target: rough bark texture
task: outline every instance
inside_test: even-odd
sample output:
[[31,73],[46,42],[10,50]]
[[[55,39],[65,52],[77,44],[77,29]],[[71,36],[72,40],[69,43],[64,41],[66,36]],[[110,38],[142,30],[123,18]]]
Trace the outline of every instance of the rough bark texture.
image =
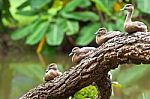
[[107,74],[105,75],[100,79],[98,79],[95,83],[97,84],[95,86],[97,87],[98,93],[96,97],[96,99],[109,99],[112,93],[112,90],[111,86],[112,88],[111,83],[110,76]]
[[82,59],[80,63],[66,72],[62,75],[57,77],[53,80],[42,84],[33,89],[32,89],[20,98],[21,99],[65,99],[72,95],[79,90],[89,85],[93,82],[96,82],[97,86],[100,91],[98,94],[97,98],[100,99],[109,99],[109,98],[111,94],[111,86],[109,78],[107,74],[111,69],[113,69],[117,68],[119,64],[129,63],[138,64],[142,64],[140,63],[146,64],[150,63],[150,33],[146,33],[139,32],[129,35],[123,35],[116,37],[113,38],[109,40],[104,44],[102,46],[98,47],[96,51],[90,53],[88,57]]

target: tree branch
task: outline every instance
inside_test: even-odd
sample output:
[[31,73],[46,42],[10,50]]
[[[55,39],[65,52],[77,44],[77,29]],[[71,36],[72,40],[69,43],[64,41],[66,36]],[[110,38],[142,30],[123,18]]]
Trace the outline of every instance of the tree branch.
[[100,79],[99,78],[96,82],[96,86],[98,90],[98,95],[97,93],[96,99],[109,99],[112,93],[112,88],[111,84],[110,75],[107,74],[105,75]]
[[[85,58],[81,60],[81,62],[77,65],[64,73],[63,74],[63,75],[57,77],[53,80],[44,83],[31,90],[21,97],[20,99],[65,99],[72,95],[79,90],[89,85],[93,82],[97,82],[96,83],[98,87],[101,91],[99,94],[101,98],[98,99],[109,99],[111,91],[111,87],[107,74],[111,69],[113,69],[117,68],[119,64],[129,63],[138,64],[142,64],[140,63],[146,64],[150,63],[150,33],[146,33],[139,32],[129,35],[123,35],[116,37],[113,38],[109,40],[104,44],[102,46],[98,47],[96,51],[92,52],[90,52],[91,54]],[[101,94],[103,93],[104,95]]]

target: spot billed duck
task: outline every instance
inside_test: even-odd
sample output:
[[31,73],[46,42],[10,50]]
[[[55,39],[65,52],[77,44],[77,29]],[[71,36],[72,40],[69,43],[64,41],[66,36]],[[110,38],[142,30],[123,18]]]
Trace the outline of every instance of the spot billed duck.
[[49,81],[62,74],[61,71],[60,73],[57,67],[57,64],[53,63],[52,63],[50,64],[49,65],[47,69],[46,68],[45,74],[43,78],[44,81]]
[[91,51],[93,51],[97,48],[93,47],[84,47],[80,48],[78,47],[74,47],[69,55],[70,56],[72,56],[72,62],[77,64],[84,58],[90,54],[87,54]]
[[106,28],[99,28],[97,32],[95,33],[96,35],[96,43],[100,46],[101,45],[110,39],[116,36],[121,34],[121,32],[117,31],[113,31],[107,32]]
[[134,9],[134,6],[131,4],[127,4],[121,9],[119,10],[127,10],[127,14],[126,19],[124,23],[124,30],[129,33],[140,32],[147,32],[147,26],[142,22],[136,21],[132,22],[132,20],[131,20]]

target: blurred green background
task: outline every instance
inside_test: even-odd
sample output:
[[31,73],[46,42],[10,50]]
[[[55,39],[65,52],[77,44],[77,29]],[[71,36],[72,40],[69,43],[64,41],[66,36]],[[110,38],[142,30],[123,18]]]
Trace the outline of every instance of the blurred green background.
[[[124,5],[128,3],[132,3],[135,7],[133,16],[133,20],[143,21],[148,27],[150,30],[150,0],[0,0],[0,99],[16,99],[32,88],[43,82],[42,80],[46,66],[50,63],[54,62],[58,64],[58,69],[62,72],[69,69],[70,67],[75,65],[71,61],[71,57],[68,57],[68,54],[74,46],[92,46],[97,47],[95,40],[95,33],[99,27],[106,27],[109,31],[114,30],[118,30],[123,31],[123,25],[125,18],[125,12],[120,12],[120,10]],[[113,84],[113,94],[111,99],[150,99],[150,65],[135,65],[131,64],[129,65],[125,64],[112,71],[113,77],[113,81],[116,81],[120,84]],[[95,99],[97,91],[94,86],[89,86],[77,92],[74,96],[70,96],[70,99]]]

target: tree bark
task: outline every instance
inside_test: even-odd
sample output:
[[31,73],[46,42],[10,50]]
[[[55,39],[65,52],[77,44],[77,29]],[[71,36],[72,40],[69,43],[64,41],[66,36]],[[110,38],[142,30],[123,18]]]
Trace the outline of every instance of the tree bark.
[[32,89],[20,98],[21,99],[65,99],[72,95],[79,90],[91,84],[93,83],[91,82],[96,82],[98,90],[100,90],[100,91],[97,96],[98,96],[98,99],[109,99],[111,95],[111,82],[109,78],[107,73],[112,69],[113,69],[117,68],[119,64],[129,63],[136,64],[141,64],[141,63],[145,64],[149,64],[150,62],[150,33],[149,33],[138,32],[133,34],[116,36],[117,37],[112,38],[102,45],[97,48],[96,51],[90,52],[90,54],[85,58],[80,61],[80,63],[75,66],[68,71],[67,71],[62,75],[57,77],[50,81],[46,82],[43,83]]
[[110,75],[107,74],[105,75],[100,79],[98,79],[95,83],[97,84],[95,86],[97,87],[98,93],[96,97],[96,99],[109,99],[112,93],[112,88],[111,84]]

